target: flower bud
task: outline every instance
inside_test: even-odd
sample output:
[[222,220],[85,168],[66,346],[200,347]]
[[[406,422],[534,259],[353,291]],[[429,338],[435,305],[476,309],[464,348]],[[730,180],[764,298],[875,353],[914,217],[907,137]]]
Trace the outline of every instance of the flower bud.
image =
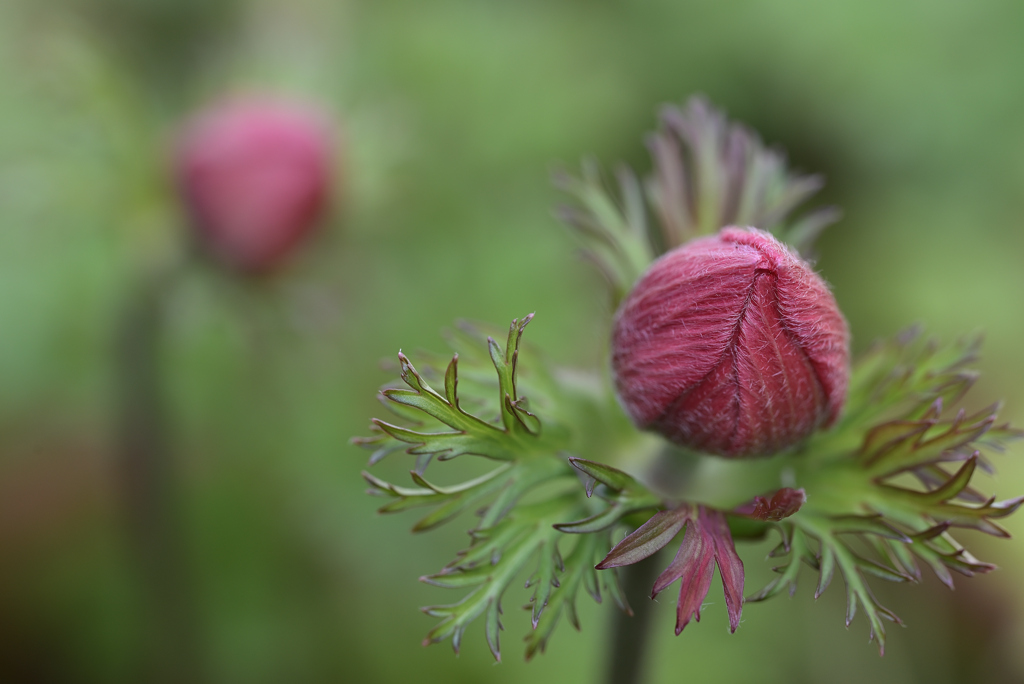
[[316,225],[326,209],[329,191],[330,139],[325,126],[314,112],[290,104],[261,100],[241,100],[224,103],[200,114],[187,126],[179,141],[176,171],[181,192],[199,241],[209,252],[230,265],[248,272],[261,272],[279,264]]
[[665,254],[651,265],[618,311],[614,327],[612,363],[620,401],[639,428],[654,430],[680,446],[729,457],[768,455],[793,445],[818,427],[832,424],[842,409],[849,377],[848,327],[828,287],[812,269],[769,234],[755,229],[726,228],[716,235],[694,240]]

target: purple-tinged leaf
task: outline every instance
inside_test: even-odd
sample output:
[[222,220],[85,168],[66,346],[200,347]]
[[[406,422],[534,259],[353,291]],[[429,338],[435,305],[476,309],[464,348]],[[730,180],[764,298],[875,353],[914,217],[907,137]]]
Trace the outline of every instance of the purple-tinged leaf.
[[[682,543],[673,561],[655,581],[651,594],[652,598],[677,580],[681,580],[677,609],[676,635],[680,633],[692,618],[699,621],[701,605],[709,590],[711,580],[716,562],[722,576],[731,631],[736,631],[742,614],[744,572],[742,563],[736,553],[724,513],[716,510],[699,507],[697,517],[692,517],[692,509],[685,512],[688,522]],[[678,513],[675,518],[664,516],[659,523],[669,529],[683,517]]]
[[[438,399],[442,399],[442,397],[428,385],[417,371],[409,359],[405,356],[403,352],[399,351],[398,356],[401,366],[401,377],[404,382],[418,392],[428,394]],[[390,390],[384,390],[385,397]]]
[[976,468],[979,453],[975,452],[964,464],[946,483],[934,490],[922,495],[922,500],[931,503],[939,503],[947,501],[955,497],[968,486]]
[[689,505],[685,504],[677,508],[659,512],[616,545],[596,567],[600,570],[634,564],[652,555],[671,542],[686,523],[692,517],[693,511]]
[[928,541],[940,536],[948,530],[951,525],[947,521],[936,525],[916,534],[912,535],[912,540],[916,542],[923,542]]
[[722,579],[731,632],[735,632],[739,624],[742,612],[743,601],[744,567],[736,551],[724,514],[718,511],[703,509],[703,519],[713,540],[715,549],[715,557]]
[[504,404],[505,410],[511,414],[516,420],[519,425],[530,434],[536,436],[540,434],[542,428],[540,420],[537,416],[526,409],[528,403],[525,396],[515,400],[508,394],[504,395]]
[[[652,588],[651,597],[653,599],[666,588],[681,577],[688,574],[697,564],[695,559],[705,554],[704,537],[699,528],[699,522],[695,518],[687,525],[683,540],[672,562],[657,578]],[[713,559],[713,547],[706,550],[707,555]]]
[[967,577],[972,577],[977,574],[985,574],[997,569],[996,565],[989,563],[981,562],[964,549],[949,556],[945,556],[943,562],[950,568]]
[[860,450],[860,459],[866,464],[870,465],[903,442],[917,439],[930,429],[937,422],[934,418],[915,421],[907,420],[897,420],[882,424],[870,430],[866,436]]
[[758,496],[752,501],[735,509],[736,514],[743,515],[759,521],[771,521],[776,522],[795,514],[803,505],[806,501],[806,494],[804,490],[786,487],[779,490],[770,498]]
[[500,632],[503,628],[500,618],[501,611],[500,598],[490,600],[485,613],[485,637],[489,648],[496,661],[500,663],[501,659],[499,640],[499,636]]
[[[940,487],[949,481],[951,475],[939,465],[931,464],[916,469],[912,471],[921,483],[931,491]],[[971,503],[984,503],[989,499],[976,490],[968,486],[956,494],[954,498]],[[979,456],[977,460],[977,466],[982,469],[982,460]]]
[[444,381],[445,392],[445,396],[449,404],[458,411],[461,411],[457,392],[458,378],[458,354],[455,353],[446,370]]
[[990,514],[990,517],[1003,517],[1013,514],[1024,502],[1024,496],[988,504],[988,508],[998,512],[998,514]]
[[652,590],[652,598],[680,578],[681,584],[677,608],[676,635],[680,633],[690,621],[691,615],[699,622],[701,605],[709,590],[714,566],[714,542],[702,528],[698,520],[691,520],[687,527],[682,544],[671,564],[657,579]]
[[[991,407],[968,418],[962,410],[952,422],[939,422],[933,419],[916,421],[918,427],[907,431],[904,437],[896,439],[874,452],[862,451],[864,461],[871,474],[880,477],[886,477],[948,458],[950,454],[962,449],[984,435],[994,424],[996,417],[995,411],[997,407]],[[886,431],[884,425],[871,432]],[[870,434],[863,449],[868,449],[868,444],[871,440]],[[905,425],[907,421],[897,421],[896,425]],[[941,433],[934,434],[939,428],[945,428]]]
[[920,569],[914,559],[910,544],[880,538],[873,536],[865,539],[878,553],[879,557],[886,561],[900,574],[908,577],[911,582],[918,583],[921,579]]
[[692,615],[696,621],[700,622],[700,609],[704,599],[709,591],[714,567],[713,557],[704,557],[693,575],[683,576],[677,606],[677,617],[675,633],[678,636],[690,621]]
[[920,554],[922,558],[929,566],[940,581],[951,590],[955,589],[952,575],[939,554],[931,555]]
[[1024,496],[996,503],[992,497],[978,507],[970,507],[949,502],[934,503],[926,498],[932,494],[911,491],[896,487],[884,487],[885,495],[889,499],[888,503],[899,509],[911,511],[931,518],[938,522],[947,522],[953,527],[971,528],[997,537],[1006,538],[1010,536],[1008,532],[992,520],[1012,515],[1024,502]]

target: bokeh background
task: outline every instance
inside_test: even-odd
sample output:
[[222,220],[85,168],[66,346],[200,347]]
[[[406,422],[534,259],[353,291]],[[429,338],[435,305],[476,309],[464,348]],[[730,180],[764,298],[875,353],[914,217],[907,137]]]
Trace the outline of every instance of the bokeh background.
[[[169,296],[161,360],[189,588],[180,596],[194,625],[197,682],[600,682],[609,607],[582,604],[583,632],[561,627],[544,656],[523,664],[518,642],[529,622],[516,608],[527,595],[506,597],[505,662],[493,665],[480,629],[469,630],[458,659],[447,646],[418,645],[432,621],[415,608],[454,598],[415,579],[442,566],[463,540],[464,521],[427,535],[409,535],[412,518],[378,516],[359,476],[366,454],[347,444],[379,409],[374,390],[391,376],[378,362],[401,348],[444,348],[438,331],[460,316],[498,323],[536,310],[528,335],[558,362],[592,367],[602,363],[608,308],[597,276],[575,257],[573,240],[550,215],[560,198],[547,181],[552,169],[589,156],[649,169],[643,141],[659,105],[700,92],[789,151],[794,166],[827,176],[823,200],[841,206],[845,217],[820,240],[820,267],[851,322],[857,350],[916,321],[943,339],[983,330],[987,339],[973,406],[1002,397],[1007,419],[1024,425],[1024,8],[1017,0],[880,2],[608,0],[300,0],[255,2],[198,0],[7,0],[0,4],[0,681],[11,682],[144,682],[150,616],[131,557],[116,471],[115,326],[137,283],[187,241],[168,171],[170,141],[181,117],[228,92],[272,92],[319,104],[338,126],[336,200],[329,224],[275,277],[245,281],[208,265],[192,268]],[[1024,681],[1024,545],[972,536],[973,550],[1003,569],[945,590],[936,582],[882,589],[881,597],[909,626],[891,630],[887,655],[880,660],[861,618],[845,631],[839,583],[815,604],[806,585],[795,597],[748,607],[741,630],[729,637],[719,588],[702,622],[673,638],[670,601],[659,606],[651,664],[654,682]],[[1018,444],[998,459],[999,479],[981,484],[1004,497],[1024,492],[1024,449]],[[741,550],[754,577],[766,576],[759,549]],[[1024,516],[1006,524],[1020,537]]]

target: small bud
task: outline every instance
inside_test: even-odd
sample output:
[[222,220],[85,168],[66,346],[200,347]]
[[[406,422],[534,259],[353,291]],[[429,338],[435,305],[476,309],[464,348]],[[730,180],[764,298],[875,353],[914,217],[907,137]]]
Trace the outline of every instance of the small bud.
[[326,209],[329,191],[330,145],[327,129],[316,113],[291,104],[262,100],[241,100],[224,103],[200,114],[187,126],[179,141],[176,171],[181,192],[199,241],[209,252],[234,267],[247,272],[261,272],[278,265],[316,225]]
[[679,445],[728,457],[768,455],[793,445],[820,426],[832,424],[842,409],[849,376],[848,327],[828,287],[812,269],[769,234],[755,229],[724,228],[718,235],[693,240],[657,259],[640,279],[617,314],[613,335],[612,362],[619,398],[638,427],[654,430]]
[[734,509],[735,514],[746,516],[755,520],[777,522],[793,515],[806,503],[806,493],[804,489],[795,489],[786,487],[778,490],[770,499],[764,496],[757,496],[750,502]]

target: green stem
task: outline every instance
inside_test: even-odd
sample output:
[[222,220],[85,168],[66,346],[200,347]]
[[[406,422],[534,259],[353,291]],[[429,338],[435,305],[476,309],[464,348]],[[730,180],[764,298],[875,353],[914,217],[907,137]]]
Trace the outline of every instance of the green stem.
[[160,365],[166,298],[180,272],[180,264],[175,264],[145,277],[131,293],[118,325],[115,362],[118,423],[118,467],[122,482],[123,504],[129,544],[144,593],[144,608],[147,619],[141,679],[150,682],[202,682],[197,629],[197,611],[189,584],[183,531],[177,509],[178,493],[174,459],[168,444],[168,434]]
[[656,604],[650,598],[651,589],[661,569],[657,554],[639,563],[619,569],[623,591],[633,611],[632,615],[615,610],[610,632],[609,659],[605,681],[609,684],[643,684],[649,671],[645,666],[651,621]]
[[[650,623],[656,605],[650,596],[652,587],[664,565],[658,561],[657,553],[641,562],[618,569],[624,594],[632,610],[632,615],[619,611],[615,612],[610,632],[609,661],[606,677],[607,684],[643,684],[647,673],[645,664]],[[658,484],[662,494],[687,490],[703,460],[697,455],[681,451],[670,445],[662,445],[653,459],[648,463],[642,480]]]

